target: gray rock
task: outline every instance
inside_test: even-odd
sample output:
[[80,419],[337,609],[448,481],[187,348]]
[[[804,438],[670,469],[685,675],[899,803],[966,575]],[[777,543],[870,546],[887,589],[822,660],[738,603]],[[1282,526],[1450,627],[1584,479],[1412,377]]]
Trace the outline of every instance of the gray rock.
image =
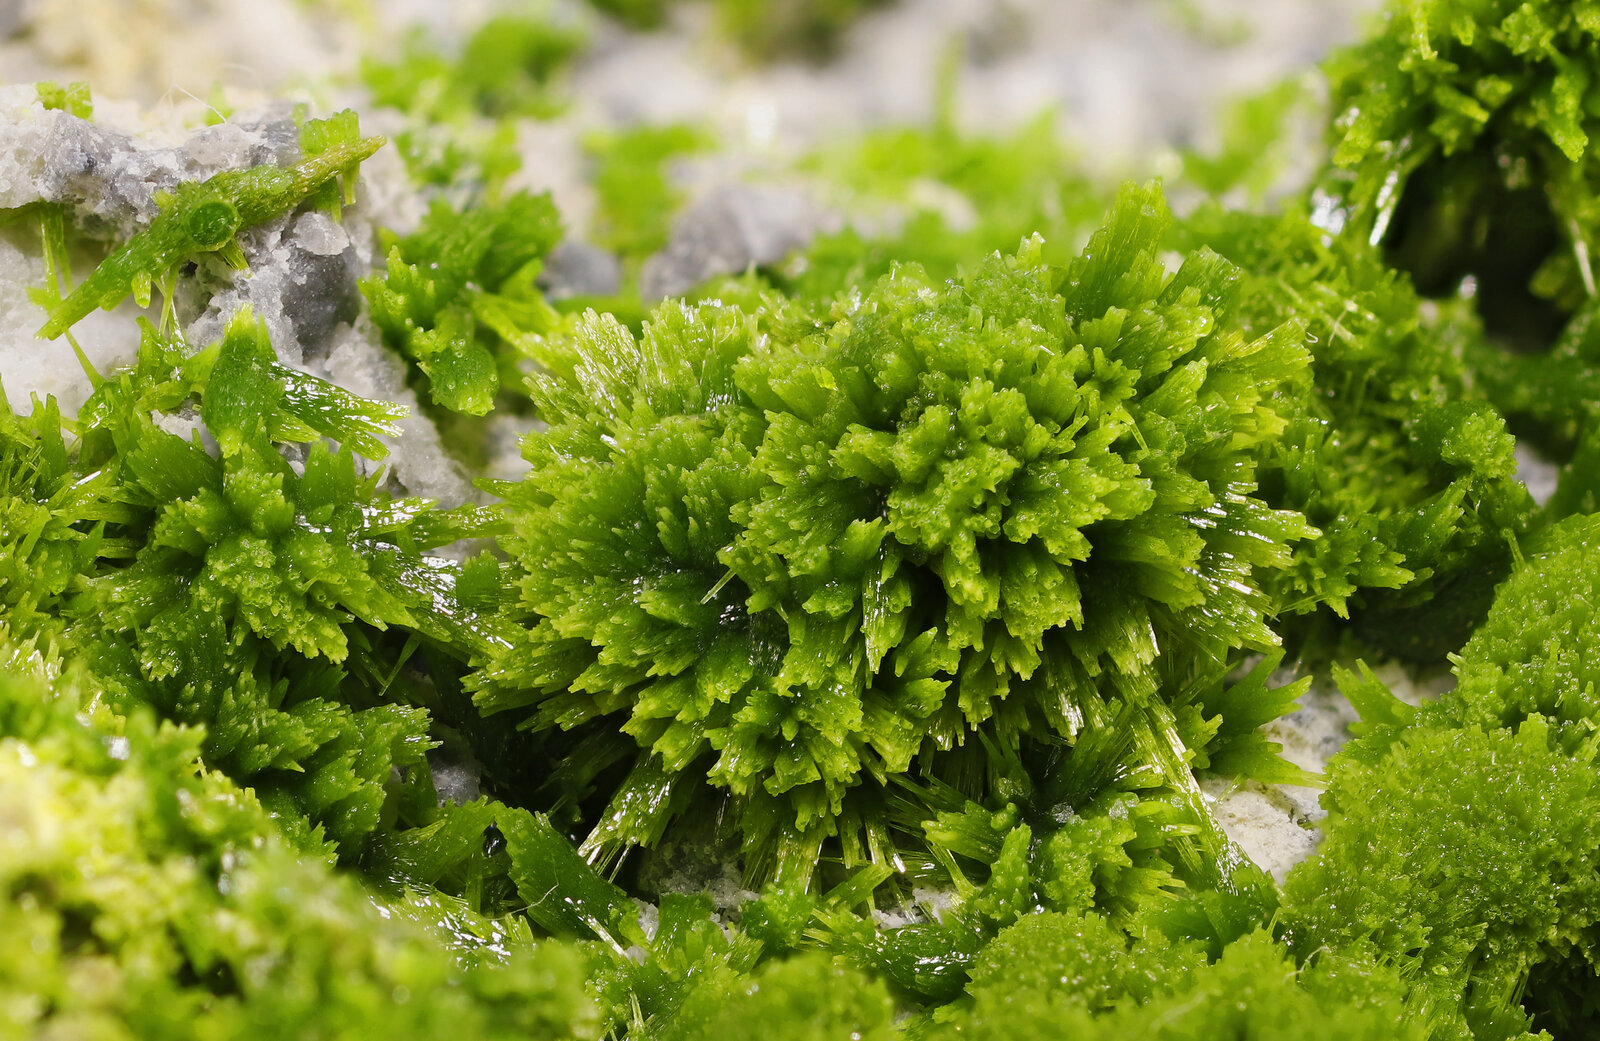
[[[371,236],[371,227],[358,211],[347,209],[345,224],[337,223],[326,212],[311,210],[242,230],[238,240],[249,268],[235,272],[214,256],[200,256],[178,286],[178,312],[191,342],[204,345],[220,337],[228,320],[244,304],[268,325],[274,347],[283,361],[297,366],[326,354],[331,336],[340,325],[354,322],[360,313],[359,277],[367,268],[359,240]],[[185,146],[185,153],[197,162],[219,151],[252,164],[293,162],[299,158],[298,132],[291,120],[240,124],[235,133],[196,135]]]
[[250,136],[250,146],[257,150],[250,163],[257,164],[273,160],[281,165],[298,161],[303,154],[300,143],[298,126],[292,118],[292,111],[281,104],[274,104],[270,108],[256,113],[253,117],[229,124]]
[[604,296],[620,291],[622,276],[619,260],[608,251],[579,240],[569,239],[560,243],[546,258],[537,283],[551,301],[583,296]]
[[343,323],[354,323],[362,306],[357,282],[365,269],[357,250],[344,229],[323,212],[312,211],[299,216],[285,242],[289,252],[281,298],[286,314],[291,316],[296,337],[304,358],[311,359],[325,355],[333,332]]
[[298,161],[302,155],[299,140],[299,129],[282,105],[275,105],[272,110],[256,114],[254,118],[208,126],[196,131],[179,150],[185,165],[185,178],[206,177],[219,171],[272,163],[284,165]]
[[289,163],[299,158],[298,132],[292,121],[273,112],[256,121],[224,124],[203,128],[178,147],[158,145],[59,111],[14,104],[0,108],[0,209],[17,208],[39,200],[66,205],[75,221],[88,235],[124,239],[148,224],[156,212],[155,192],[171,189],[183,181],[203,179],[221,171],[272,162]]
[[142,148],[130,137],[60,111],[45,111],[17,121],[0,120],[0,208],[16,208],[41,200],[65,205],[89,234],[126,237],[155,214],[154,190],[178,183],[181,164],[177,149]]
[[380,438],[392,451],[383,464],[390,477],[385,489],[397,495],[417,495],[432,499],[449,508],[478,500],[477,494],[457,461],[448,453],[434,424],[420,408],[416,393],[408,386],[406,361],[381,344],[381,337],[364,317],[351,326],[341,324],[335,331],[326,354],[306,366],[309,371],[364,398],[392,402],[407,408],[407,414],[398,423],[400,436]]
[[822,215],[802,191],[764,186],[726,185],[709,191],[682,213],[665,248],[647,261],[641,274],[641,293],[647,301],[684,294],[714,276],[741,273],[750,267],[775,263],[810,242],[822,225]]
[[201,257],[193,277],[180,283],[179,314],[185,318],[188,337],[197,345],[219,338],[230,317],[246,303],[267,324],[280,360],[300,366],[327,355],[331,337],[341,324],[353,323],[361,312],[358,280],[365,268],[350,237],[324,213],[312,211],[291,219],[280,219],[242,233],[239,241],[250,267],[237,273],[213,257]]

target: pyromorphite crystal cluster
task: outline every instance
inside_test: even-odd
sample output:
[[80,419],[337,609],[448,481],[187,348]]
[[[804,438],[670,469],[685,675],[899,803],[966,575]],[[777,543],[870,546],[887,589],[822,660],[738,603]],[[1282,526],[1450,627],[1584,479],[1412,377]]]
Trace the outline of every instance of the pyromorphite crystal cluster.
[[1500,587],[1489,615],[1457,659],[1457,689],[1419,710],[1402,704],[1371,677],[1344,676],[1342,685],[1365,717],[1361,735],[1341,756],[1327,799],[1332,814],[1322,855],[1291,877],[1287,894],[1291,937],[1297,950],[1362,948],[1414,970],[1415,1003],[1431,1002],[1451,1024],[1439,1036],[1521,1037],[1532,1012],[1534,1026],[1558,1036],[1583,1036],[1597,1021],[1593,938],[1600,913],[1596,864],[1600,843],[1595,821],[1600,799],[1595,771],[1593,646],[1596,637],[1594,548],[1600,530],[1593,515],[1568,518],[1530,544],[1531,557]]
[[[342,695],[349,671],[393,668],[371,645],[395,625],[462,649],[460,619],[445,619],[437,564],[417,552],[485,529],[476,511],[436,512],[415,501],[378,500],[372,479],[357,476],[352,449],[383,454],[373,435],[388,431],[396,409],[364,400],[278,364],[262,328],[244,311],[220,343],[194,354],[147,324],[137,367],[101,383],[81,411],[70,441],[55,409],[40,409],[25,420],[0,412],[0,436],[9,480],[4,569],[0,574],[11,628],[20,636],[62,638],[89,663],[108,697],[120,704],[148,704],[177,721],[212,725],[202,744],[207,763],[256,788],[263,801],[294,823],[303,815],[353,856],[378,824],[390,768],[418,763],[427,747],[427,715],[419,708]],[[198,397],[200,421],[219,446],[215,456],[151,418],[180,412]],[[313,441],[297,470],[277,450],[286,443]],[[336,436],[346,447],[331,451],[323,435]]]
[[359,884],[286,844],[252,794],[197,766],[205,731],[158,722],[145,710],[118,715],[82,686],[77,673],[47,678],[62,667],[6,637],[0,656],[0,842],[0,1029],[7,1037],[114,1038],[353,1037],[375,1029],[394,1037],[443,1037],[462,1029],[484,1039],[595,1037],[599,1012],[582,990],[583,964],[577,952],[510,932],[500,939],[518,949],[514,960],[466,969],[441,956],[440,932],[379,910]]
[[[1109,189],[1076,170],[1042,123],[1010,139],[968,137],[952,122],[829,145],[794,171],[878,203],[917,191],[974,208],[912,205],[904,222],[832,232],[773,269],[733,272],[684,298],[646,305],[637,276],[682,197],[669,160],[716,144],[696,128],[659,125],[588,137],[599,203],[590,228],[564,228],[551,198],[512,189],[520,120],[545,119],[582,36],[533,12],[471,33],[462,62],[423,49],[363,72],[405,145],[419,219],[401,235],[374,229],[353,178],[380,146],[348,114],[275,125],[271,156],[190,180],[126,219],[136,231],[75,287],[66,261],[93,249],[80,164],[5,215],[7,244],[39,229],[46,274],[29,327],[65,339],[97,307],[162,297],[128,369],[96,372],[75,416],[50,399],[0,413],[0,1035],[58,1038],[430,1038],[1037,1037],[1510,1039],[1589,1036],[1600,1021],[1600,775],[1596,775],[1597,434],[1589,129],[1600,15],[1586,3],[1400,4],[1381,33],[1332,62],[1332,151],[1316,185],[1267,214],[1227,209],[1293,92],[1249,108],[1219,159],[1192,158],[1174,218],[1158,184]],[[1362,720],[1330,768],[1324,848],[1277,883],[1227,838],[1202,778],[1311,783],[1264,733],[1311,684],[1283,674],[1330,668]],[[379,466],[408,417],[301,370],[333,350],[382,357],[460,464],[481,469],[507,428],[520,433],[524,473],[477,481],[478,502],[441,510]],[[341,270],[353,327],[286,349],[273,294],[230,272],[364,236]],[[795,24],[829,27],[867,3],[720,6],[764,49]],[[616,250],[608,289],[542,292],[568,230]],[[1382,654],[1455,669],[1455,689],[1418,707],[1393,697],[1360,659]],[[39,85],[28,104],[64,140],[99,132],[87,88]],[[1520,480],[1515,431],[1568,463],[1554,496],[1538,507]],[[664,3],[600,5],[650,23]]]
[[454,412],[479,417],[494,408],[503,369],[516,373],[517,347],[551,325],[554,317],[533,284],[539,261],[559,239],[559,221],[548,197],[519,192],[502,201],[484,202],[464,214],[437,200],[416,232],[390,242],[384,276],[372,276],[362,284],[375,324],[383,331],[386,341],[415,363],[425,381],[432,403]]
[[1593,48],[1600,37],[1600,9],[1588,2],[1423,0],[1395,5],[1388,30],[1329,62],[1334,118],[1330,134],[1333,154],[1320,217],[1331,227],[1349,222],[1351,232],[1387,244],[1394,259],[1430,294],[1449,294],[1464,275],[1475,275],[1486,314],[1508,338],[1543,345],[1559,327],[1560,316],[1596,290],[1590,257],[1600,245],[1600,217],[1596,192]]
[[1202,249],[1171,274],[1156,259],[1166,214],[1158,191],[1129,188],[1080,258],[1062,271],[1043,264],[1037,241],[941,287],[914,267],[899,268],[830,313],[766,316],[715,303],[658,309],[640,337],[595,315],[552,351],[553,372],[535,382],[536,403],[552,427],[525,442],[531,469],[523,484],[503,489],[518,536],[507,543],[524,571],[515,615],[528,634],[495,651],[475,682],[485,711],[523,710],[530,727],[625,731],[642,750],[589,843],[650,844],[707,781],[733,798],[732,824],[750,854],[803,835],[806,865],[841,820],[878,832],[886,784],[947,754],[964,763],[968,745],[1014,748],[1028,735],[1070,741],[1131,705],[1158,718],[1186,678],[1276,641],[1257,573],[1288,565],[1290,542],[1316,535],[1297,514],[1273,511],[1256,499],[1253,448],[1281,425],[1267,399],[1306,362],[1295,323],[1248,339],[1231,324],[1232,266]]
[[[1535,506],[1517,474],[1513,437],[1484,392],[1481,373],[1468,361],[1486,354],[1479,322],[1463,299],[1424,308],[1405,276],[1386,266],[1377,250],[1354,237],[1331,239],[1299,213],[1270,216],[1226,212],[1208,205],[1182,222],[1177,239],[1182,244],[1206,243],[1242,269],[1240,321],[1252,336],[1292,317],[1303,323],[1310,364],[1305,392],[1275,401],[1286,426],[1261,446],[1261,496],[1274,506],[1301,511],[1322,535],[1296,544],[1293,567],[1272,580],[1285,615],[1300,615],[1326,605],[1386,652],[1417,661],[1436,661],[1461,644],[1486,611],[1493,586],[1509,571],[1512,555],[1508,536],[1526,532]],[[1296,621],[1288,627],[1304,637],[1304,627]]]

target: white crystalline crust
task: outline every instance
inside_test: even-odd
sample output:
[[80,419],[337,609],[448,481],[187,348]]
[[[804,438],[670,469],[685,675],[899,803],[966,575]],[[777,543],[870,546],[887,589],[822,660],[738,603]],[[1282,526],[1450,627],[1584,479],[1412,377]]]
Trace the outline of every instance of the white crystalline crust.
[[[45,266],[33,228],[0,228],[0,380],[11,408],[22,413],[31,412],[31,397],[55,397],[64,412],[75,412],[88,396],[90,385],[66,342],[46,343],[33,335],[44,320],[44,311],[29,299],[28,290],[44,283]],[[131,318],[138,310],[130,303],[112,312],[95,311],[76,326],[73,333],[89,361],[100,371],[110,371],[131,361],[138,342]]]

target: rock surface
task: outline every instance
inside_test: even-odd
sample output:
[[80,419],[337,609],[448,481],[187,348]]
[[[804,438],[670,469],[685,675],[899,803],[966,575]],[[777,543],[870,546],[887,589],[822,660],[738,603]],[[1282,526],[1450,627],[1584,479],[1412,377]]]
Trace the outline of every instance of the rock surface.
[[776,263],[794,251],[805,247],[823,225],[823,216],[802,191],[764,186],[722,185],[708,191],[681,214],[664,249],[646,262],[641,275],[641,294],[646,301],[681,295],[715,276],[741,273],[750,267]]
[[616,256],[605,250],[580,240],[570,238],[558,244],[545,259],[538,284],[549,299],[555,301],[584,296],[603,296],[617,293],[622,287],[622,268]]

